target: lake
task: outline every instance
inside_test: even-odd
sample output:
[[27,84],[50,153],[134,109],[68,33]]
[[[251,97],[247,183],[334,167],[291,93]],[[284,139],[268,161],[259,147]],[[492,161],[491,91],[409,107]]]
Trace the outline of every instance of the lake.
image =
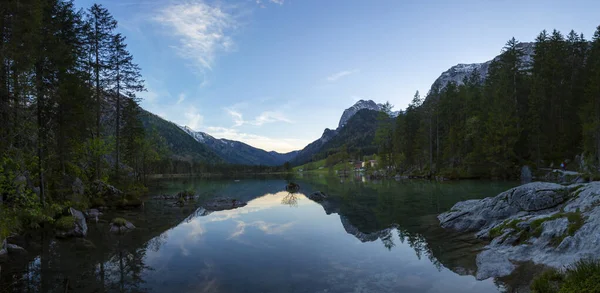
[[[519,184],[514,182],[469,181],[437,182],[415,180],[395,181],[369,181],[358,178],[346,180],[326,176],[295,178],[301,187],[299,194],[285,192],[286,179],[256,179],[224,180],[183,179],[154,181],[143,209],[126,211],[108,211],[98,223],[89,223],[89,235],[84,239],[57,240],[49,233],[30,233],[21,244],[29,251],[28,256],[2,265],[0,276],[0,292],[306,292],[501,292],[509,289],[512,284],[492,279],[481,281],[475,280],[475,252],[483,246],[470,235],[455,235],[438,227],[436,215],[449,209],[458,201],[493,196]],[[209,212],[201,208],[202,202],[214,196],[226,196],[248,201],[248,206],[232,210]],[[176,193],[190,188],[200,196],[182,207],[173,206],[173,201],[152,199],[155,195]],[[117,216],[130,220],[138,229],[124,235],[109,234],[109,221]],[[330,196],[323,204],[314,202],[305,197],[318,189]]]

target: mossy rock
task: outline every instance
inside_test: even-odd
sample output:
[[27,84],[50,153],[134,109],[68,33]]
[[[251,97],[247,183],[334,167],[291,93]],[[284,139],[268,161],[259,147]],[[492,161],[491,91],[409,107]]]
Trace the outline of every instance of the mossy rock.
[[126,219],[118,217],[119,218],[114,218],[111,222],[111,224],[116,225],[114,226],[121,227],[126,226],[126,225],[128,221]]
[[64,216],[55,221],[54,225],[56,229],[63,232],[67,232],[73,230],[75,227],[75,218],[72,216]]

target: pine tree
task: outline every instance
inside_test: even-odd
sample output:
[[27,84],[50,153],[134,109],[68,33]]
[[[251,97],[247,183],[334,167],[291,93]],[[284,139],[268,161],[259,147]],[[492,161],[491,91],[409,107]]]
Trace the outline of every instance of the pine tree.
[[[95,92],[96,121],[95,138],[100,140],[101,130],[101,121],[103,97],[106,81],[105,77],[108,66],[110,45],[113,40],[113,32],[117,25],[117,23],[107,9],[98,4],[94,4],[88,11],[88,25],[90,29],[88,40],[91,51],[91,64],[89,64],[90,69],[93,73]],[[96,178],[100,178],[100,158],[96,158]]]
[[121,102],[122,96],[132,99],[136,99],[136,93],[144,90],[143,82],[138,64],[133,63],[133,58],[126,48],[125,39],[121,34],[116,34],[111,45],[109,64],[109,84],[111,90],[114,94],[116,102],[116,112],[115,116],[116,122],[116,126],[115,133],[116,139],[115,174],[118,181],[119,175],[119,166],[121,142],[120,143],[121,121]]
[[584,151],[587,156],[591,158],[591,165],[600,166],[600,26],[598,26],[594,34],[591,47],[587,59],[586,69],[587,73],[585,92],[585,101],[581,117],[584,122],[583,126],[584,146]]

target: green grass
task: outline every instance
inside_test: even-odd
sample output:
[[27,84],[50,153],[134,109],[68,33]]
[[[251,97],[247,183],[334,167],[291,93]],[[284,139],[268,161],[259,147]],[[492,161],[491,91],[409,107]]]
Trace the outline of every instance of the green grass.
[[56,220],[54,224],[56,228],[57,229],[61,231],[69,231],[75,228],[75,220],[73,216],[64,216]]
[[121,227],[126,226],[127,222],[128,221],[123,218],[117,217],[119,218],[115,218],[110,222],[114,225],[118,227]]
[[510,228],[514,229],[515,231],[519,230],[517,227],[518,222],[519,223],[523,221],[519,219],[513,219],[513,220],[509,222],[509,220],[504,221],[504,223],[490,230],[489,235],[492,239],[502,235],[503,234],[503,230]]
[[534,280],[530,287],[533,293],[595,293],[600,292],[600,262],[589,260],[584,261],[579,261],[572,266],[563,271],[551,269],[543,273]]
[[543,224],[545,222],[562,218],[568,218],[569,224],[566,233],[558,237],[556,237],[551,240],[551,244],[556,247],[568,236],[573,236],[583,225],[586,222],[581,213],[579,211],[567,213],[563,212],[557,213],[549,217],[541,218],[531,221],[529,230],[522,230],[516,227],[518,223],[522,222],[522,220],[516,219],[509,222],[508,220],[489,231],[489,237],[492,239],[502,235],[504,230],[510,228],[516,230],[512,233],[520,233],[519,239],[515,244],[525,243],[532,237],[540,237],[543,232]]

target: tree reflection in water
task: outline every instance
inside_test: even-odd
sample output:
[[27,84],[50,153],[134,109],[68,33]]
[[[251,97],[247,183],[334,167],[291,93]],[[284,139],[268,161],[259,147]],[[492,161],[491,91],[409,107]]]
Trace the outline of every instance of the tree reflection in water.
[[293,192],[288,192],[288,194],[283,197],[281,201],[282,204],[284,205],[288,205],[291,207],[297,207],[298,205],[298,194]]

